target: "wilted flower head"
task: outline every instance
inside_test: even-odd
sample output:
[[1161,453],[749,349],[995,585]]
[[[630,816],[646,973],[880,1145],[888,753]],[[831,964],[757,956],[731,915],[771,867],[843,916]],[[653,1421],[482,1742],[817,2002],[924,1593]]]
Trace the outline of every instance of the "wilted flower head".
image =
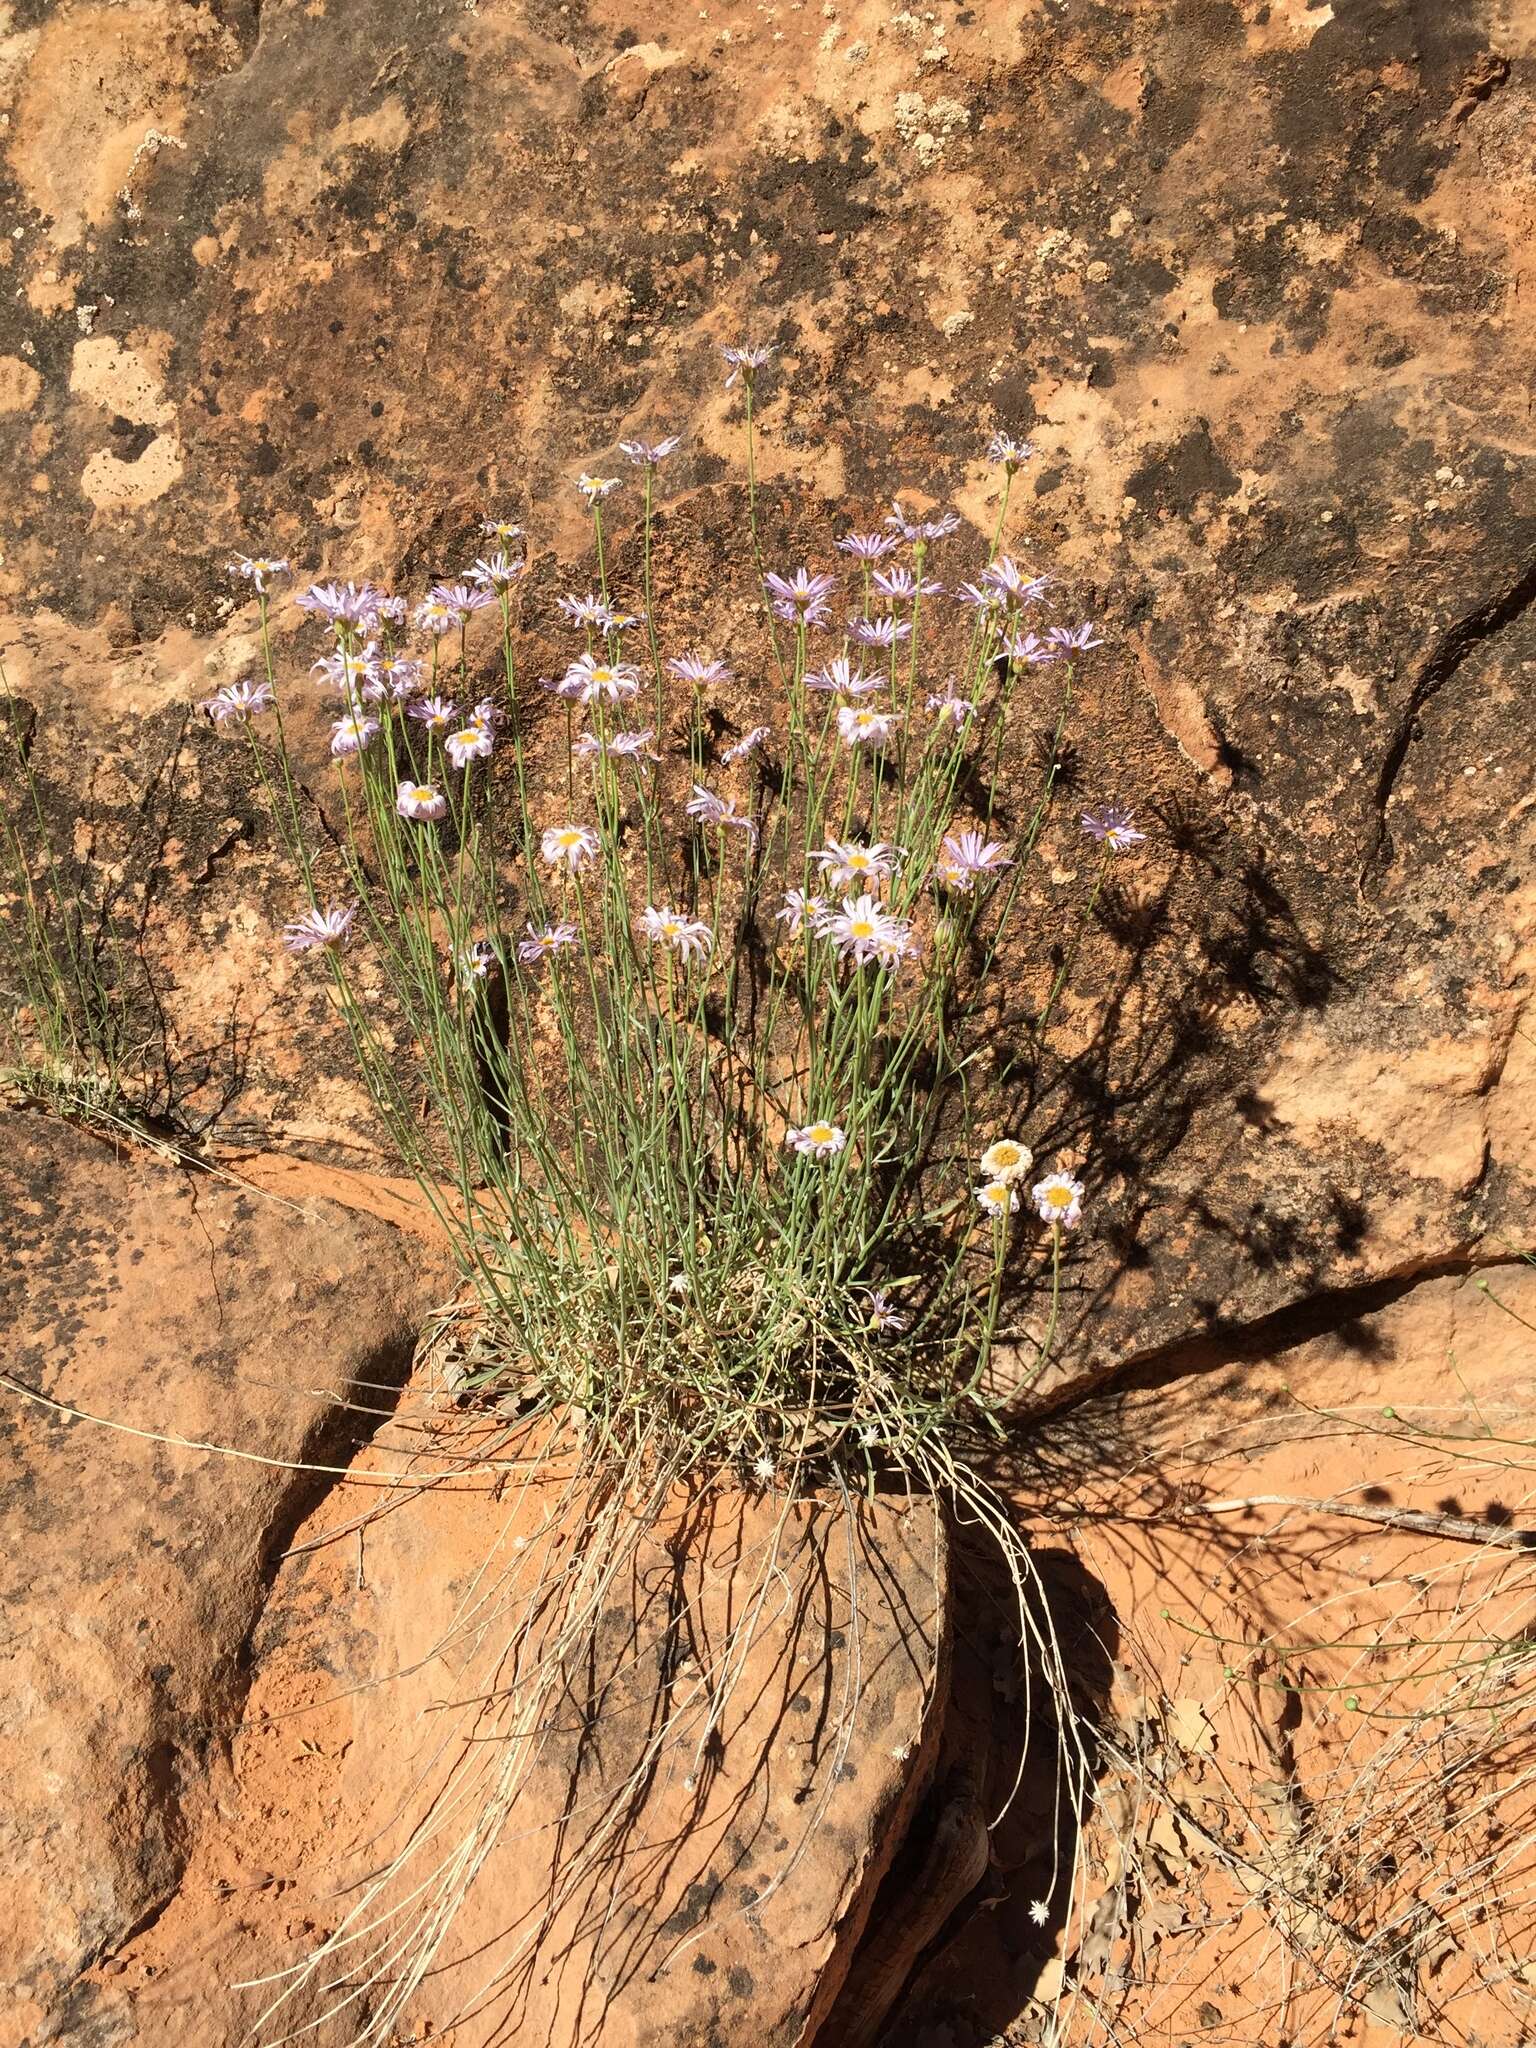
[[846,1132],[839,1126],[827,1120],[815,1120],[802,1127],[788,1129],[785,1139],[785,1144],[803,1156],[825,1158],[840,1152],[846,1144]]
[[837,715],[838,732],[843,744],[851,748],[862,746],[877,747],[885,745],[895,732],[897,721],[894,715],[877,711],[869,707],[844,705],[839,707]]
[[358,906],[354,904],[344,909],[333,904],[322,911],[316,905],[284,928],[283,941],[288,950],[297,953],[315,949],[330,949],[340,947],[348,941]]
[[505,715],[490,697],[478,701],[473,710],[465,721],[466,725],[475,726],[493,734],[505,721]]
[[256,681],[242,680],[226,685],[209,698],[200,703],[199,707],[212,722],[220,726],[232,719],[242,722],[270,708],[275,700],[271,684],[265,680]]
[[425,725],[430,732],[445,733],[452,723],[456,715],[457,708],[453,701],[434,695],[416,700],[409,705],[406,716]]
[[1006,433],[1000,432],[994,434],[987,448],[987,460],[994,462],[1002,462],[1009,471],[1016,470],[1036,452],[1033,444],[1027,440],[1014,438]]
[[857,559],[868,561],[880,560],[900,546],[900,537],[892,533],[865,533],[849,532],[837,540],[836,545],[839,550]]
[[980,1170],[988,1182],[1017,1182],[1028,1172],[1033,1163],[1033,1155],[1029,1147],[1017,1140],[1005,1137],[994,1142],[981,1155]]
[[850,636],[867,645],[887,649],[911,637],[912,629],[911,623],[888,615],[870,619],[857,618],[849,620],[848,631]]
[[754,821],[736,810],[734,799],[724,799],[695,783],[691,798],[684,805],[685,813],[704,827],[714,829],[739,829],[747,831],[755,845],[758,829]]
[[978,877],[1001,871],[1013,864],[1002,843],[987,841],[979,831],[967,830],[945,835],[935,863],[936,876],[945,887],[962,894],[972,893]]
[[821,625],[829,615],[828,598],[836,587],[835,577],[824,573],[812,574],[801,566],[788,578],[772,573],[766,574],[764,581],[776,616],[793,624]]
[[892,501],[892,512],[886,517],[885,524],[896,531],[907,541],[928,541],[946,537],[956,531],[962,523],[957,513],[947,513],[928,520],[909,520],[898,497]]
[[[394,655],[379,664],[377,684],[380,694],[387,694],[395,702],[406,702],[421,688],[424,678],[424,670],[420,662],[402,655]],[[370,687],[365,684],[365,696]]]
[[669,658],[665,664],[667,672],[676,679],[700,688],[706,685],[717,685],[730,680],[730,671],[722,660],[689,652],[681,656]]
[[775,345],[747,344],[722,347],[720,352],[729,369],[725,382],[725,389],[731,389],[740,378],[750,389],[754,381],[756,371],[767,363],[777,352]]
[[971,699],[958,693],[952,677],[943,693],[930,693],[926,699],[926,707],[935,717],[940,724],[949,724],[958,731],[963,729],[976,712],[976,705]]
[[1083,1184],[1063,1173],[1052,1173],[1032,1188],[1031,1197],[1037,1214],[1043,1222],[1064,1229],[1072,1228],[1080,1219]]
[[668,945],[686,961],[707,956],[713,945],[713,934],[708,923],[689,918],[667,906],[648,906],[642,911],[641,924],[645,937],[653,943]]
[[1112,852],[1118,852],[1144,840],[1147,835],[1133,828],[1131,811],[1119,805],[1109,805],[1101,808],[1100,812],[1083,814],[1082,830]]
[[764,1486],[771,1485],[778,1477],[778,1468],[776,1462],[769,1453],[763,1452],[755,1459],[752,1469],[754,1477]]
[[369,745],[380,729],[379,721],[356,712],[333,723],[330,745],[331,754],[338,758],[359,753]]
[[620,478],[602,478],[583,472],[576,481],[576,487],[590,506],[594,506],[619,486]]
[[574,873],[598,856],[600,844],[596,831],[590,826],[573,824],[544,829],[541,838],[542,858],[552,866],[563,866]]
[[579,938],[578,927],[573,923],[556,923],[538,929],[530,921],[526,927],[526,937],[518,942],[517,951],[519,960],[528,965],[537,965],[561,951],[576,946]]
[[823,898],[815,894],[808,894],[796,888],[785,890],[783,907],[775,915],[775,921],[787,923],[790,937],[798,937],[807,922],[815,929],[826,915],[827,907]]
[[289,572],[290,564],[285,558],[247,557],[238,555],[226,566],[230,575],[244,578],[251,581],[257,593],[265,593],[269,580],[280,574]]
[[804,687],[809,691],[822,692],[834,692],[845,697],[857,697],[885,687],[886,678],[878,676],[868,678],[845,657],[837,657],[824,665],[821,669],[807,672],[803,678]]
[[869,1290],[867,1298],[867,1326],[879,1334],[897,1334],[906,1328],[909,1318],[895,1307],[885,1289],[876,1288]]
[[1046,636],[1047,640],[1057,645],[1065,656],[1084,651],[1103,644],[1102,640],[1094,636],[1093,622],[1089,621],[1075,628],[1056,626],[1049,628]]
[[853,841],[845,842],[829,837],[827,846],[812,855],[826,882],[836,889],[855,885],[866,887],[871,883],[883,881],[893,873],[900,855],[898,848],[883,842],[868,847]]
[[464,769],[474,760],[487,758],[493,753],[494,737],[488,724],[473,722],[459,730],[446,735],[443,744],[455,769]]
[[975,1198],[986,1213],[995,1216],[1017,1212],[1019,1205],[1018,1194],[1011,1182],[1003,1179],[995,1179],[976,1187],[974,1191]]
[[766,725],[758,725],[750,729],[736,742],[722,750],[721,759],[724,764],[731,765],[746,757],[771,736],[772,729]]
[[624,440],[619,443],[620,450],[637,466],[654,468],[679,446],[681,436],[668,436],[655,443],[649,443],[641,439]]
[[584,626],[606,626],[608,615],[607,601],[597,592],[589,592],[583,596],[561,595],[556,599],[557,606],[573,623]]
[[489,940],[482,939],[473,942],[463,949],[459,957],[460,972],[468,979],[482,981],[488,978],[498,964],[498,956],[495,948]]
[[409,820],[426,822],[439,819],[446,815],[448,806],[445,796],[431,785],[402,781],[398,784],[396,809],[400,816]]
[[630,664],[611,662],[585,653],[570,665],[559,687],[560,693],[586,703],[601,699],[614,702],[635,696],[642,685],[639,671]]

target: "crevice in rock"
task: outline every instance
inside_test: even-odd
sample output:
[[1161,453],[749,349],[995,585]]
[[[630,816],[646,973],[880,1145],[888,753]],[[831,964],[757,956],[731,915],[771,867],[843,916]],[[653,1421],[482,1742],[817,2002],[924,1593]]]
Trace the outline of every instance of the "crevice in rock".
[[1261,1357],[1271,1357],[1317,1338],[1336,1333],[1395,1304],[1425,1282],[1527,1263],[1527,1254],[1518,1248],[1484,1257],[1460,1253],[1422,1262],[1409,1271],[1352,1286],[1320,1290],[1248,1322],[1215,1322],[1206,1329],[1120,1361],[1111,1367],[1068,1383],[1014,1412],[1014,1423],[1033,1425],[1084,1406],[1105,1394],[1119,1395],[1131,1390],[1152,1391],[1175,1382]]
[[1489,599],[1443,630],[1418,670],[1379,771],[1373,798],[1374,814],[1359,876],[1360,893],[1368,895],[1377,876],[1393,859],[1393,846],[1386,815],[1390,799],[1414,738],[1417,722],[1425,706],[1446,684],[1475,649],[1517,621],[1536,601],[1536,563],[1534,559],[1508,590]]

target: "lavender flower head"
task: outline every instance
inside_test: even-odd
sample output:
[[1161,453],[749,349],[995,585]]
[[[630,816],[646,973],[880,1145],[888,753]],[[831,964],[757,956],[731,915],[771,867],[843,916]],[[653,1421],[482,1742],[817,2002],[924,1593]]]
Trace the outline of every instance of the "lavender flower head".
[[835,545],[840,551],[865,562],[881,560],[901,544],[900,536],[894,533],[867,533],[849,532],[838,539]]
[[1146,834],[1134,829],[1131,812],[1127,808],[1117,805],[1102,806],[1098,813],[1084,813],[1081,823],[1083,831],[1112,853],[1125,850],[1132,845],[1144,841]]
[[653,444],[641,439],[624,440],[618,444],[621,451],[636,466],[644,468],[655,468],[680,446],[681,436],[667,436]]
[[731,389],[740,379],[750,392],[754,384],[757,370],[767,364],[777,352],[776,345],[747,343],[742,345],[721,347],[720,352],[729,369],[724,388]]
[[272,685],[265,680],[256,681],[242,680],[226,685],[208,699],[201,702],[199,708],[214,723],[221,726],[230,719],[243,722],[272,707],[275,701]]
[[283,929],[283,942],[289,951],[299,953],[316,949],[336,949],[348,942],[358,906],[354,904],[344,909],[334,904],[322,911],[316,905]]
[[473,942],[462,950],[459,960],[460,971],[466,979],[473,981],[486,981],[499,963],[497,951],[490,941],[483,939]]
[[341,758],[361,753],[371,742],[381,729],[378,721],[359,712],[354,712],[333,723],[330,750],[334,757]]
[[713,946],[713,934],[708,923],[689,918],[667,906],[647,906],[641,914],[641,927],[645,937],[652,943],[669,945],[686,962],[694,958],[706,958]]
[[641,687],[640,673],[633,666],[622,663],[611,663],[586,653],[571,664],[558,687],[558,693],[587,704],[597,700],[617,701],[635,696]]
[[525,558],[512,558],[503,551],[498,551],[477,559],[468,573],[468,581],[497,593],[506,590],[517,580],[528,573],[528,564]]
[[941,595],[944,590],[943,584],[934,580],[921,581],[906,567],[898,565],[886,570],[876,571],[872,579],[874,587],[889,599],[901,601],[914,601],[920,593],[924,596]]
[[811,574],[802,566],[789,579],[771,572],[763,579],[775,616],[791,624],[818,626],[824,624],[829,615],[828,599],[836,586],[834,577],[826,573]]
[[585,499],[589,507],[594,508],[619,485],[620,478],[603,478],[583,472],[576,481],[576,488]]
[[848,626],[850,636],[866,645],[887,650],[911,637],[912,627],[910,622],[888,615],[870,619],[856,618],[850,620]]
[[314,583],[293,599],[297,607],[326,620],[334,626],[347,631],[370,630],[377,624],[379,598],[383,595],[368,581],[359,585],[349,581],[346,585]]
[[[898,1334],[906,1328],[909,1318],[895,1307],[885,1289],[875,1288],[868,1291],[866,1316],[867,1326],[878,1334]],[[874,1441],[866,1434],[865,1441]]]
[[431,822],[442,818],[447,812],[447,801],[443,794],[431,785],[402,780],[397,787],[396,811],[404,819],[419,822]]
[[546,863],[558,867],[563,866],[573,874],[598,857],[600,842],[596,832],[591,826],[570,824],[545,829],[541,837],[541,854]]
[[486,519],[480,522],[481,533],[504,547],[515,541],[525,538],[525,530],[521,525],[511,521]]
[[1080,1219],[1084,1184],[1060,1172],[1048,1175],[1031,1189],[1032,1203],[1041,1221],[1058,1229],[1071,1229]]
[[690,652],[681,656],[669,658],[665,664],[667,672],[675,679],[692,685],[697,689],[710,685],[722,684],[731,680],[731,672],[723,661]]
[[868,847],[856,841],[841,841],[830,837],[827,845],[812,855],[824,881],[837,890],[857,886],[865,889],[884,882],[894,873],[902,854],[901,849],[883,841]]
[[839,657],[830,661],[821,669],[807,672],[802,679],[806,690],[816,692],[832,692],[844,697],[857,698],[885,686],[886,679],[880,676],[868,677],[845,657]]
[[1002,871],[1013,864],[1002,843],[987,841],[979,831],[967,830],[944,837],[935,865],[935,875],[943,886],[956,893],[972,894],[979,877]]
[[737,812],[734,799],[724,799],[695,783],[692,795],[684,807],[685,814],[696,820],[702,827],[722,830],[739,829],[747,831],[755,845],[757,837],[757,826],[752,819]]
[[269,580],[280,574],[289,573],[290,565],[286,558],[248,557],[237,555],[227,566],[227,571],[230,575],[245,578],[251,582],[258,594],[265,594]]
[[1010,473],[1016,470],[1036,453],[1035,445],[1026,439],[1016,439],[1002,431],[994,434],[987,448],[987,459],[992,462],[1001,462]]
[[435,695],[419,699],[408,706],[407,717],[424,724],[430,732],[446,733],[457,713],[457,706],[450,700]]
[[1042,639],[1033,632],[1011,634],[1005,638],[999,652],[1015,664],[1028,665],[1047,665],[1061,661],[1064,657],[1063,648],[1051,641]]
[[494,747],[494,737],[488,725],[472,722],[461,729],[446,735],[443,743],[454,769],[466,769],[473,761],[490,757]]
[[878,747],[886,745],[895,734],[897,721],[893,714],[877,711],[870,707],[843,705],[838,708],[837,721],[839,737],[844,745],[850,748],[863,746]]
[[1048,575],[1031,576],[1022,570],[1011,557],[1003,555],[987,565],[981,573],[981,582],[997,592],[1013,604],[1020,605],[1039,600],[1053,581]]
[[802,1127],[792,1128],[786,1132],[785,1143],[799,1155],[819,1159],[833,1156],[845,1148],[847,1137],[843,1128],[827,1120],[815,1120]]
[[1046,638],[1059,649],[1063,657],[1103,645],[1102,640],[1094,636],[1093,622],[1086,622],[1076,628],[1055,626],[1048,629]]
[[937,540],[953,534],[961,524],[960,516],[953,512],[943,514],[934,519],[910,521],[898,498],[892,500],[892,512],[886,516],[885,524],[909,542]]
[[579,938],[578,927],[573,923],[559,923],[537,928],[530,921],[526,928],[526,937],[517,943],[518,959],[527,965],[537,965],[561,951],[576,946]]
[[954,678],[950,678],[943,693],[930,693],[926,698],[926,707],[940,725],[951,725],[957,732],[962,731],[975,714],[977,708],[973,700],[956,691]]
[[842,958],[861,968],[871,962],[890,964],[901,955],[910,939],[910,927],[905,921],[888,913],[875,897],[866,891],[858,896],[846,896],[839,911],[830,911],[818,921],[818,931],[833,942]]
[[827,913],[827,905],[821,896],[804,892],[796,888],[785,890],[783,907],[775,914],[775,921],[787,923],[790,937],[799,937],[807,923],[815,930]]

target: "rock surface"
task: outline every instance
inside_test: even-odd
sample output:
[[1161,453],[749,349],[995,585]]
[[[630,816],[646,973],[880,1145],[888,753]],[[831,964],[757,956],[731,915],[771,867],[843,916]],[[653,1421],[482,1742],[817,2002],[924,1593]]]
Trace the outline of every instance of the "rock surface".
[[315,1198],[306,1208],[136,1156],[58,1124],[7,1114],[0,1177],[8,1249],[0,1285],[7,1385],[0,1408],[6,1475],[0,1494],[0,1568],[8,1629],[0,1657],[0,1975],[5,2043],[94,2037],[80,1974],[155,1916],[175,1891],[210,1799],[210,1778],[238,1724],[250,1676],[249,1641],[282,1552],[322,1483],[295,1464],[345,1462],[358,1434],[348,1402],[388,1403],[406,1375],[422,1313],[446,1283],[440,1254],[404,1253],[393,1230]]
[[[247,1122],[253,1140],[379,1165],[386,1158],[329,1007],[270,945],[291,899],[236,761],[181,723],[189,700],[254,663],[253,623],[221,572],[237,545],[414,587],[472,554],[482,511],[532,512],[544,607],[583,540],[574,471],[610,466],[623,433],[682,427],[658,547],[667,639],[706,623],[751,666],[759,625],[721,594],[720,553],[741,540],[739,424],[712,351],[750,329],[781,348],[762,405],[769,544],[790,551],[832,510],[872,514],[895,483],[950,499],[986,531],[998,483],[978,452],[994,425],[1028,433],[1041,451],[1014,496],[1013,534],[1107,630],[1074,719],[1077,789],[1046,835],[1030,889],[1033,947],[1009,966],[1026,1014],[1091,880],[1070,811],[1092,797],[1135,801],[1153,840],[1105,899],[1031,1096],[1031,1142],[1088,1163],[1094,1221],[1069,1262],[1063,1328],[1069,1381],[1336,1288],[1474,1257],[1530,1214],[1531,804],[1523,704],[1536,660],[1536,478],[1522,386],[1530,349],[1532,28],[1489,0],[1448,11],[1230,0],[1175,6],[720,6],[657,18],[631,0],[188,7],[64,3],[13,8],[0,59],[13,233],[0,324],[0,433],[17,476],[0,573],[11,681],[45,715],[38,745],[52,788],[108,866],[156,763],[176,758],[188,791],[143,877],[170,1032],[187,1067],[243,1012],[239,1103],[224,1104],[214,1058],[188,1106]],[[1019,1042],[1019,1004],[992,1020],[1000,1045]],[[309,658],[284,621],[284,675]]]
[[[825,1504],[785,1515],[776,1499],[707,1498],[635,1544],[607,1538],[585,1569],[603,1574],[596,1648],[573,1663],[538,1715],[508,1697],[510,1625],[551,1570],[573,1570],[582,1537],[557,1472],[519,1479],[516,1445],[458,1431],[433,1458],[428,1415],[385,1430],[357,1470],[398,1475],[399,1494],[358,1541],[326,1542],[358,1512],[355,1498],[331,1499],[300,1532],[301,1551],[282,1568],[253,1646],[257,1668],[227,1801],[200,1841],[180,1895],[147,1935],[125,1947],[103,2007],[129,2011],[136,2038],[235,2045],[241,2030],[208,2004],[210,1985],[301,1962],[359,1898],[347,1891],[423,1830],[416,1860],[357,1914],[361,1925],[473,1851],[486,1800],[505,1812],[479,1843],[483,1861],[433,1972],[408,2003],[402,2038],[452,2038],[470,2048],[505,2039],[642,2048],[754,2038],[786,2047],[812,2038],[832,2004],[880,1881],[932,1772],[946,1687],[948,1556],[932,1507],[914,1501],[847,1517]],[[344,2039],[312,1985],[299,1984],[301,2011]],[[735,1676],[724,1711],[710,1715],[707,1688],[729,1667]],[[341,1973],[355,1982],[368,1973],[354,1950]],[[549,1912],[537,1954],[519,1954]],[[455,1457],[464,1476],[439,1482]]]

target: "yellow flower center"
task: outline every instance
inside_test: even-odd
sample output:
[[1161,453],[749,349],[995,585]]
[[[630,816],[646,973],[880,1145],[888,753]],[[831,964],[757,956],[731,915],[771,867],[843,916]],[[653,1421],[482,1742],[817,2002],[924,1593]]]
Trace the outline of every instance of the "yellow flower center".
[[1045,1189],[1045,1198],[1048,1204],[1057,1208],[1064,1208],[1071,1205],[1073,1197],[1070,1189],[1061,1185],[1054,1185]]
[[431,803],[435,797],[435,791],[425,786],[418,786],[412,790],[412,800],[421,803]]
[[1007,1204],[1010,1192],[1005,1182],[996,1181],[988,1185],[985,1191],[985,1196],[990,1206],[1001,1207]]
[[830,1142],[834,1136],[833,1127],[825,1123],[811,1125],[809,1135],[814,1143],[821,1144]]
[[852,919],[849,928],[851,937],[857,940],[873,938],[876,932],[876,927],[870,919]]

